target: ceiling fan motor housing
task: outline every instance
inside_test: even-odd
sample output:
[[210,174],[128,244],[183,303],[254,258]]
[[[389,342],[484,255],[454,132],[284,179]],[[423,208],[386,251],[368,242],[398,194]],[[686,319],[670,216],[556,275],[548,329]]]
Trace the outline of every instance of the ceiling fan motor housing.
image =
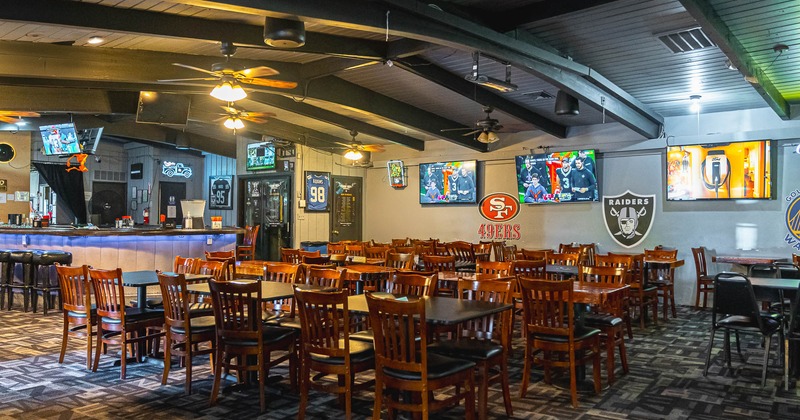
[[268,17],[265,19],[264,34],[264,40],[266,44],[278,48],[297,48],[305,45],[306,35],[303,21],[298,21]]

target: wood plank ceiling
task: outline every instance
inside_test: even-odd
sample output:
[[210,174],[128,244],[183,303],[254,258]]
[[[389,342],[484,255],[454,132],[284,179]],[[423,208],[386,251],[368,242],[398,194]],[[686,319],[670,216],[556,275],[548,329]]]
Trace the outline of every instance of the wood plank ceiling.
[[[614,122],[624,125],[644,139],[662,135],[663,117],[689,114],[689,96],[702,95],[703,113],[770,107],[784,119],[796,118],[800,94],[799,46],[800,6],[793,1],[678,0],[450,0],[432,4],[406,0],[360,1],[232,0],[5,0],[0,15],[0,111],[38,111],[48,123],[69,114],[98,116],[122,137],[137,137],[133,121],[139,89],[192,95],[192,107],[186,127],[162,127],[156,140],[174,142],[177,130],[192,133],[192,148],[231,155],[236,138],[218,122],[219,104],[206,95],[215,82],[162,83],[158,80],[204,76],[171,63],[182,63],[206,69],[223,60],[219,41],[230,41],[239,47],[232,60],[243,66],[270,66],[281,72],[277,79],[299,82],[296,89],[258,88],[237,105],[251,111],[276,113],[266,124],[249,123],[239,134],[250,138],[271,135],[323,148],[349,142],[349,130],[357,129],[364,143],[395,143],[423,151],[425,140],[442,139],[482,152],[503,147],[503,141],[488,146],[451,128],[475,129],[475,121],[486,117],[481,108],[489,104],[504,127],[499,134],[517,132],[545,133],[560,141],[568,138],[572,127]],[[305,47],[280,50],[263,44],[264,16],[303,21],[308,35]],[[715,45],[676,54],[658,38],[674,39],[676,32],[701,28]],[[502,93],[464,80],[473,67],[473,52],[480,52],[480,73],[503,80],[508,66],[515,91]],[[579,115],[555,115],[554,98],[560,89],[580,99]],[[150,126],[140,135],[152,137],[158,130]],[[95,93],[91,101],[78,93],[88,89]],[[102,44],[90,45],[90,37],[102,36]],[[726,60],[739,70],[727,69]]]

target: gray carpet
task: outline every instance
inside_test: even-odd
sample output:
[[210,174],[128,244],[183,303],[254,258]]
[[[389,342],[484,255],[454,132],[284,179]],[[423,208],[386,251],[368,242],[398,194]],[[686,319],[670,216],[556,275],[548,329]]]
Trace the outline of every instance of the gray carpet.
[[[543,383],[540,372],[534,371],[527,397],[519,398],[522,341],[515,337],[515,352],[510,361],[511,392],[515,418],[534,419],[718,419],[753,418],[800,419],[800,395],[795,387],[783,392],[782,371],[772,363],[765,388],[760,386],[760,365],[762,350],[758,338],[745,337],[746,363],[734,354],[732,370],[724,367],[721,353],[722,343],[720,334],[713,352],[713,364],[707,378],[702,376],[710,313],[681,306],[677,318],[642,331],[634,327],[635,339],[627,342],[630,372],[624,376],[619,368],[616,383],[597,396],[591,393],[579,395],[580,408],[574,410],[570,404],[569,393]],[[58,353],[61,340],[61,316],[57,313],[46,316],[13,310],[0,312],[0,409],[0,418],[23,419],[133,418],[152,419],[168,418],[241,419],[259,417],[258,391],[254,389],[221,395],[217,406],[209,408],[208,399],[212,383],[207,358],[196,358],[194,393],[190,397],[183,394],[183,370],[174,366],[167,386],[160,386],[161,367],[151,363],[128,365],[128,379],[120,381],[113,351],[101,358],[99,371],[95,373],[86,370],[82,340],[71,340],[65,364],[58,364]],[[280,366],[271,372],[274,380],[267,387],[268,410],[259,418],[280,419],[296,417],[299,399],[286,380],[280,379],[288,370]],[[340,418],[344,415],[334,396],[313,392],[306,417],[317,419]],[[371,417],[373,391],[362,391],[354,395],[354,418]],[[501,394],[496,385],[490,392],[490,418],[505,418]],[[455,408],[434,418],[463,418],[464,408]]]

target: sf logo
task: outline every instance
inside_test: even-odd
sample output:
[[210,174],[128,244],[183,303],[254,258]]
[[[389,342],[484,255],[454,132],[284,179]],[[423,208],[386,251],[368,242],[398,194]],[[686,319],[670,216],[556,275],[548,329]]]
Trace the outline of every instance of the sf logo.
[[504,193],[494,193],[486,196],[482,199],[479,206],[479,210],[482,216],[488,220],[495,222],[504,222],[513,219],[519,213],[520,209],[519,201],[514,196]]

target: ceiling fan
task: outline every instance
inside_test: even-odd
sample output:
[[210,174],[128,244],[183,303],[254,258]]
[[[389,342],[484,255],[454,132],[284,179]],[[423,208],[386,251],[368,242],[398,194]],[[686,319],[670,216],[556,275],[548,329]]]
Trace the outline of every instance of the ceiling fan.
[[267,122],[268,118],[275,117],[276,114],[269,112],[254,112],[234,107],[232,103],[229,103],[228,106],[220,106],[226,112],[218,114],[223,116],[216,121],[224,121],[225,128],[234,129],[239,129],[244,128],[243,120],[252,122],[258,124],[263,124]]
[[355,138],[359,134],[357,130],[353,129],[348,133],[352,136],[351,141],[347,146],[344,156],[347,159],[355,161],[360,159],[364,156],[362,152],[382,152],[385,150],[383,145],[377,144],[364,144]]
[[[480,133],[476,138],[479,142],[486,143],[492,143],[500,140],[496,133],[498,131],[503,128],[497,119],[491,118],[491,113],[495,110],[490,106],[484,106],[482,111],[486,113],[486,118],[477,120],[475,124],[477,128],[467,133],[463,134],[463,136],[468,136]],[[454,128],[450,129],[442,129],[441,132],[467,130],[471,130],[468,128]]]
[[236,51],[237,47],[232,42],[222,42],[220,51],[227,58],[224,62],[212,64],[211,71],[197,67],[179,63],[172,63],[173,65],[205,73],[213,77],[206,77],[158,80],[161,82],[219,81],[218,85],[211,91],[211,96],[230,102],[245,98],[246,94],[239,84],[285,89],[292,89],[298,86],[296,82],[268,79],[267,77],[278,75],[278,71],[270,67],[262,66],[247,68],[240,68],[231,63],[230,58]]
[[0,122],[11,124],[15,124],[26,123],[22,118],[37,118],[41,116],[38,112],[20,111],[0,111]]

